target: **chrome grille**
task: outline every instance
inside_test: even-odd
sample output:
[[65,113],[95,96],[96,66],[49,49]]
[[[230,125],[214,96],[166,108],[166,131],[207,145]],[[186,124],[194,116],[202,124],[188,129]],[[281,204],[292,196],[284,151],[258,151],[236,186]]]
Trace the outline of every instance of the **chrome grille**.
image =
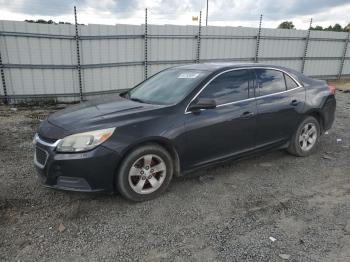
[[35,160],[38,165],[38,166],[43,167],[45,166],[47,159],[48,155],[46,151],[38,147],[36,147],[35,152]]

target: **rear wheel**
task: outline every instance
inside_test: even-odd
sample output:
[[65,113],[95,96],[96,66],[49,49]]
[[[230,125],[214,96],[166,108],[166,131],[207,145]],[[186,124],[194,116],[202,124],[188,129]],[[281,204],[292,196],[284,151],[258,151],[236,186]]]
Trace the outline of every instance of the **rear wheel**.
[[292,138],[289,146],[287,150],[290,153],[297,156],[307,156],[311,154],[315,151],[319,139],[320,133],[320,125],[318,121],[314,117],[310,116],[302,121]]
[[122,163],[116,181],[116,186],[119,192],[126,198],[133,201],[143,201],[152,199],[158,196],[166,190],[173,176],[173,165],[172,160],[168,152],[163,148],[157,145],[146,145],[138,148],[128,154]]

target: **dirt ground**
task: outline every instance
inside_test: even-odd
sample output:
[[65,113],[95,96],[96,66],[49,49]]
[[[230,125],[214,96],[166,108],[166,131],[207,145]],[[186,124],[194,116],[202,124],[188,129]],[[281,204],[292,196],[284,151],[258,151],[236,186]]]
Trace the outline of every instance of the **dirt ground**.
[[336,86],[336,88],[340,91],[350,90],[350,80],[329,80],[328,83],[332,85]]
[[117,195],[73,193],[46,189],[39,185],[32,162],[32,139],[40,120],[57,108],[51,107],[14,108],[9,106],[0,106],[0,261],[46,261],[50,260],[93,261],[250,261],[350,261],[350,94],[338,90],[336,119],[333,129],[323,136],[316,154],[306,158],[294,157],[281,150],[239,162],[230,162],[224,165],[204,170],[185,178],[175,178],[168,191],[161,197],[152,201],[134,204],[126,201]]

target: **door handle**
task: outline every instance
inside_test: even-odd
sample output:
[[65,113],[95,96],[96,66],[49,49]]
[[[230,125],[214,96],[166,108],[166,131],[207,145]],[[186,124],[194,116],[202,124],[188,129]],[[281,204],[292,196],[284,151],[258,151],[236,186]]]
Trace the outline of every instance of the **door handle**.
[[245,112],[241,115],[241,118],[250,118],[254,116],[254,113],[252,112],[247,111]]
[[290,104],[293,106],[297,106],[300,102],[299,101],[295,99],[296,100],[292,100],[292,102]]

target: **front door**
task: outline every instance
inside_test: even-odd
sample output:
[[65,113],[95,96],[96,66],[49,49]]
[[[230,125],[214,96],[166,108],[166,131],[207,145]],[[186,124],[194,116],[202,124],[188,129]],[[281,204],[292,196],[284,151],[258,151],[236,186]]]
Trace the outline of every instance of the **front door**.
[[187,143],[185,153],[182,161],[185,168],[190,169],[217,160],[232,156],[251,149],[255,146],[256,115],[257,113],[256,104],[254,96],[254,72],[251,70],[231,70],[231,71],[220,73],[204,88],[197,98],[202,98],[215,99],[217,106],[213,109],[209,109],[198,112],[186,112],[185,116],[186,139]]

